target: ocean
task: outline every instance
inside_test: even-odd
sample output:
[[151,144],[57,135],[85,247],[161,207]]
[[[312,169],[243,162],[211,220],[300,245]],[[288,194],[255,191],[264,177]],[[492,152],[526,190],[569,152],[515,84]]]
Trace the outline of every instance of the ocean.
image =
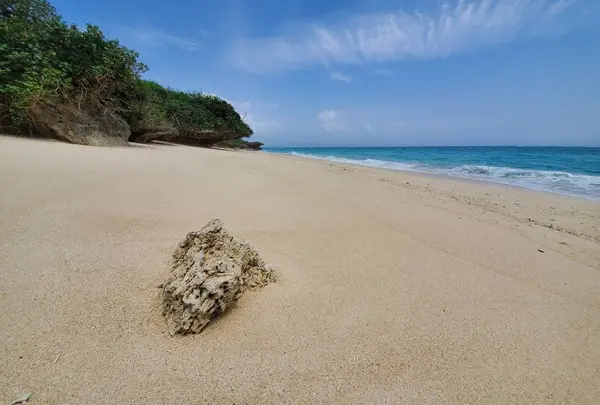
[[580,197],[600,201],[600,148],[568,147],[330,147],[328,148],[265,148],[267,152],[286,154],[371,167],[445,175],[511,185]]

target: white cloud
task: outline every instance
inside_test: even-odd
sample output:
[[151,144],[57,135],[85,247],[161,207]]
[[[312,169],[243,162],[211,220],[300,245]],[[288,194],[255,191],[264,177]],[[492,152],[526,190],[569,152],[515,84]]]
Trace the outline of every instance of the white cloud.
[[342,111],[324,110],[317,115],[319,126],[326,130],[326,131],[330,133],[339,132],[346,130],[347,124],[344,115]]
[[348,76],[338,71],[335,71],[330,73],[330,78],[335,81],[339,81],[349,83],[353,82],[352,81],[352,79]]
[[276,120],[261,118],[261,115],[256,113],[253,109],[253,105],[248,101],[236,101],[226,100],[233,106],[243,119],[253,130],[258,135],[268,135],[276,130],[281,129],[282,125]]
[[155,47],[174,46],[184,51],[198,51],[201,47],[201,43],[193,39],[173,35],[165,32],[159,29],[147,27],[143,28],[128,28],[120,28],[119,31],[123,34],[121,35],[126,42],[130,42],[141,47]]
[[231,50],[234,63],[241,69],[257,73],[300,68],[318,64],[329,66],[334,63],[342,64],[441,58],[490,46],[513,41],[519,38],[533,38],[554,30],[560,18],[575,0],[454,0],[445,2],[436,10],[430,13],[398,11],[360,15],[334,25],[313,24],[293,33],[276,37],[257,38],[242,40]]
[[550,4],[550,5],[547,11],[547,16],[549,17],[553,17],[562,13],[574,3],[575,3],[575,0],[558,0]]
[[228,101],[236,110],[240,115],[242,115],[250,113],[252,109],[252,104],[248,101]]
[[244,118],[244,120],[253,130],[257,135],[268,135],[282,128],[282,125],[278,121],[274,120],[263,120],[257,119],[251,114],[247,114]]

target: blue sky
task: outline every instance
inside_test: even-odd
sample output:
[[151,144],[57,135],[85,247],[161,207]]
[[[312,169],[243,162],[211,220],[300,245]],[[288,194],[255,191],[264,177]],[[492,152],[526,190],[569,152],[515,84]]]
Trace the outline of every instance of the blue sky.
[[153,0],[106,0],[100,1],[58,0],[51,1],[68,22],[98,24],[108,36],[136,50],[150,69],[146,77],[175,88],[216,94],[230,101],[256,131],[253,138],[274,146],[511,145],[577,145],[600,146],[600,5],[598,0],[267,0],[184,0],[168,2]]

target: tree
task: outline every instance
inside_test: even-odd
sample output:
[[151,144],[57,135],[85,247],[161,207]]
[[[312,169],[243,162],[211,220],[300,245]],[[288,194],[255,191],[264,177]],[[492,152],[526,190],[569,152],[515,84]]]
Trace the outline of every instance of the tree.
[[99,27],[88,24],[84,30],[74,25],[67,25],[47,0],[1,0],[0,9],[0,126],[10,126],[29,132],[35,127],[32,112],[40,103],[70,103],[75,109],[87,105],[100,106],[124,117],[133,128],[155,125],[162,122],[170,122],[184,135],[191,136],[209,132],[241,137],[251,136],[252,131],[230,104],[220,98],[199,93],[185,92],[165,88],[154,82],[142,80],[141,76],[148,68],[138,60],[138,53],[120,45],[118,41],[106,38]]
[[223,139],[247,137],[252,136],[252,130],[230,104],[218,97],[195,92],[186,92],[165,88],[156,82],[141,80],[139,85],[142,90],[139,98],[135,101],[129,119],[132,129],[151,127],[165,121],[171,123],[176,128],[182,136],[192,141],[195,137],[199,141],[216,138]]

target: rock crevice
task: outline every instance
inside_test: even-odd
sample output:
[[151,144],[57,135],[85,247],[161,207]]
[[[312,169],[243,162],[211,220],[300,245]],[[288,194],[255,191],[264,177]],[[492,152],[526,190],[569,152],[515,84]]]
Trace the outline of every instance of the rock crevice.
[[224,312],[238,299],[245,290],[259,288],[275,280],[274,271],[266,266],[256,250],[246,243],[239,242],[229,235],[220,220],[214,219],[199,231],[189,233],[176,250],[173,256],[173,268],[170,276],[163,286],[162,300],[163,312],[171,335],[201,332],[215,317]]
[[127,141],[130,134],[130,127],[122,117],[98,104],[91,103],[75,106],[67,102],[61,102],[51,103],[47,102],[38,104],[32,111],[32,118],[36,129],[40,136],[59,139],[70,143],[97,146],[127,146]]

